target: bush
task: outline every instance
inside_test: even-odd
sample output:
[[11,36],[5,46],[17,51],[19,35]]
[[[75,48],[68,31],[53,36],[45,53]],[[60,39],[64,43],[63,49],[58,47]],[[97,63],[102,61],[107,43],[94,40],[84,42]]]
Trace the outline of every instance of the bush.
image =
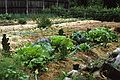
[[24,18],[20,18],[19,20],[18,18],[18,23],[21,24],[26,24],[27,23],[25,19]]
[[40,30],[42,28],[46,28],[51,26],[52,24],[50,20],[51,19],[45,18],[47,17],[42,17],[40,20],[39,18],[37,22],[38,26],[37,26]]
[[59,16],[63,16],[62,17],[67,15],[67,9],[66,9],[62,6],[57,6],[59,7],[55,6],[52,6],[50,9],[51,13]]
[[3,20],[11,20],[12,19],[12,15],[8,14],[0,14],[0,19]]
[[[91,7],[92,6],[88,7],[84,8],[86,7],[72,7],[67,11],[66,11],[62,9],[61,11],[61,9],[57,11],[56,9],[52,10],[57,12],[54,13],[59,13],[56,15],[60,16],[71,17],[78,18],[91,19],[103,21],[111,21],[120,22],[120,17],[119,19],[120,15],[119,12],[120,14],[120,8],[112,8],[110,9],[104,8],[97,6],[93,6]],[[63,15],[64,14],[66,15]]]
[[70,17],[79,18],[84,18],[85,16],[84,15],[85,9],[82,7],[71,7],[69,10],[69,15]]

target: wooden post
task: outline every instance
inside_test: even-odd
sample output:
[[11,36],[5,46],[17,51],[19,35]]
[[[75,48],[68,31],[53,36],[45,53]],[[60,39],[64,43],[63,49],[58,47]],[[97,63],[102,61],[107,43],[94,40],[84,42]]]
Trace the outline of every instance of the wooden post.
[[56,6],[58,7],[59,5],[59,0],[57,0]]
[[7,2],[8,4],[7,0],[5,0],[5,12],[7,15],[8,11],[8,9]]
[[26,0],[26,12],[27,16],[29,12],[28,9],[29,9],[28,4],[28,0]]
[[45,0],[43,0],[43,11],[45,8]]

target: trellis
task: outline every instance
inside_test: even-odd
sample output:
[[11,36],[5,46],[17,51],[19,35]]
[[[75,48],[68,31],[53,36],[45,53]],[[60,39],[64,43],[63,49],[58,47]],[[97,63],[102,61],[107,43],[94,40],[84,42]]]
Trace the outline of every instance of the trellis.
[[41,12],[39,11],[46,9],[44,8],[48,8],[53,5],[59,6],[57,5],[63,5],[66,9],[68,6],[68,0],[0,0],[0,13],[28,13],[26,14],[31,13],[36,13]]

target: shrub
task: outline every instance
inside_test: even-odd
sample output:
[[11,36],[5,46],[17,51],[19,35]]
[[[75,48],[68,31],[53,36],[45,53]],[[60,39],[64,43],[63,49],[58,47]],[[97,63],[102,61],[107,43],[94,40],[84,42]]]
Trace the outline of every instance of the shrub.
[[120,17],[119,19],[120,15],[119,12],[120,14],[120,8],[112,8],[110,9],[104,8],[97,6],[93,6],[91,7],[92,6],[88,7],[84,8],[86,7],[71,7],[68,11],[67,13],[66,11],[66,16],[77,18],[93,19],[95,20],[106,21],[111,21],[120,22]]
[[12,19],[12,15],[8,14],[0,14],[0,19],[3,20],[11,20]]
[[20,18],[19,20],[18,18],[18,23],[21,24],[26,24],[27,23],[25,19],[24,18]]
[[51,13],[59,16],[63,16],[62,17],[67,15],[67,9],[66,9],[62,6],[52,6],[50,9]]
[[47,17],[42,17],[40,20],[39,18],[37,22],[38,26],[37,26],[40,30],[42,28],[46,28],[51,26],[52,24],[50,20],[51,19],[45,18]]
[[72,7],[69,9],[69,13],[68,13],[70,17],[79,18],[84,18],[85,16],[84,15],[85,9],[82,7]]

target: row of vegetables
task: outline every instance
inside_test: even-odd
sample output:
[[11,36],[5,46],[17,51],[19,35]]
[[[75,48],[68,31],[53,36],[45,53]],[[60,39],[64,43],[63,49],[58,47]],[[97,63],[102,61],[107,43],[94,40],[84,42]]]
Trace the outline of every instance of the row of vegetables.
[[[60,35],[53,36],[47,37],[49,38],[44,38],[40,39],[34,43],[28,43],[23,47],[16,50],[16,53],[9,57],[12,61],[7,67],[7,69],[4,69],[3,72],[0,72],[0,75],[3,75],[0,78],[2,80],[4,79],[9,80],[7,79],[11,80],[11,76],[17,78],[19,80],[26,80],[30,78],[22,76],[19,75],[22,73],[17,73],[18,69],[23,70],[29,69],[30,70],[33,72],[37,70],[39,72],[34,74],[41,74],[43,72],[48,70],[47,65],[49,62],[54,61],[64,60],[68,57],[70,57],[80,51],[82,51],[84,52],[89,50],[97,45],[102,45],[106,47],[107,43],[114,42],[114,41],[118,41],[118,37],[116,33],[109,29],[108,28],[100,27],[101,28],[96,28],[91,30],[85,31],[75,32],[71,35],[68,37]],[[15,66],[10,64],[14,64],[19,66],[19,68],[12,69],[11,67]],[[0,60],[0,64],[4,63],[4,61],[8,61],[7,60],[3,60],[3,62],[1,61]],[[13,73],[9,72],[10,70],[16,73]],[[4,70],[6,72],[3,74]],[[6,68],[5,65],[4,68]],[[14,80],[13,77],[12,80]],[[12,75],[13,74],[15,75]]]

